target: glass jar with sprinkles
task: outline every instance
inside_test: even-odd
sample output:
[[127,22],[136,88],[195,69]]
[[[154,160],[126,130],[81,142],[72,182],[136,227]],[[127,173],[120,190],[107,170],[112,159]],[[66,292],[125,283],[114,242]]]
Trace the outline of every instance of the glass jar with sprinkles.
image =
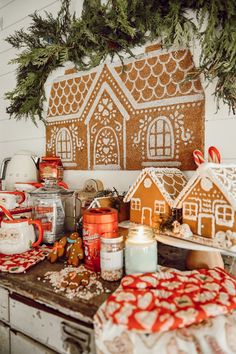
[[104,280],[111,281],[116,281],[122,278],[123,274],[123,247],[124,249],[123,240],[123,236],[119,236],[121,237],[111,238],[106,238],[102,237],[101,240],[101,250],[100,254],[101,266],[101,276]]

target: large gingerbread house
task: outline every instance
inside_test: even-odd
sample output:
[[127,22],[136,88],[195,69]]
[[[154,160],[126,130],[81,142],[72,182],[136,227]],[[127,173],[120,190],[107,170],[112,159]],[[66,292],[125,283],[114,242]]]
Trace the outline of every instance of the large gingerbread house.
[[219,232],[236,232],[236,165],[228,165],[209,163],[204,163],[198,167],[194,174],[185,187],[176,199],[175,207],[183,209],[183,222],[189,225],[193,233],[202,236],[213,238]]
[[183,189],[187,182],[186,178],[180,170],[175,168],[145,168],[141,173],[134,184],[129,190],[124,199],[124,202],[130,202],[130,221],[136,223],[152,226],[154,215],[161,215],[170,216],[176,199],[179,194]]
[[119,62],[113,63],[107,62],[91,70],[84,72],[77,72],[72,69],[65,71],[65,75],[56,78],[52,85],[48,106],[46,133],[46,149],[48,155],[60,155],[65,169],[124,169],[137,170],[150,166],[159,167],[163,166],[172,167],[181,167],[181,169],[195,169],[192,159],[192,152],[196,146],[204,149],[204,95],[200,79],[190,76],[195,70],[190,50],[169,51],[153,46],[149,46],[145,54],[139,57],[125,60],[124,66]]

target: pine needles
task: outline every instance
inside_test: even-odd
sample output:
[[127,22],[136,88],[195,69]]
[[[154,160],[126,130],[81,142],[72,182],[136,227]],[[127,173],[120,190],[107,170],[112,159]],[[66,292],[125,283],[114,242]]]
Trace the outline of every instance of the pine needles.
[[[6,93],[6,97],[10,102],[7,112],[16,119],[28,118],[36,122],[37,118],[43,120],[44,85],[50,73],[69,60],[75,63],[76,67],[83,70],[93,67],[105,60],[108,55],[113,58],[117,53],[122,60],[122,52],[132,55],[132,47],[143,45],[148,40],[159,39],[163,45],[168,47],[172,45],[176,47],[188,46],[195,36],[199,39],[201,44],[201,62],[197,73],[202,72],[209,81],[216,80],[215,94],[218,103],[221,98],[234,111],[236,107],[236,10],[235,0],[201,0],[195,1],[185,0],[108,0],[106,4],[102,4],[100,0],[84,0],[81,18],[76,18],[75,14],[71,14],[69,8],[71,0],[62,0],[61,8],[55,19],[50,13],[46,13],[43,17],[37,13],[32,14],[32,23],[27,31],[21,30],[16,32],[6,39],[13,47],[24,50],[11,62],[18,64],[16,88]],[[188,9],[192,10],[197,16],[197,22],[185,15]]]

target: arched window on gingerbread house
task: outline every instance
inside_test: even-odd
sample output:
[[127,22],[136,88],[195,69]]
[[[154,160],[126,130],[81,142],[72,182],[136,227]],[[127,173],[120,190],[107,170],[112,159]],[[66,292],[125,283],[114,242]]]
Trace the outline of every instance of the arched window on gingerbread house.
[[147,152],[148,158],[153,159],[169,159],[173,158],[174,154],[174,136],[173,129],[171,123],[168,118],[164,116],[160,116],[153,121],[149,126],[147,134]]
[[63,162],[67,162],[72,161],[72,155],[73,157],[72,150],[72,142],[71,135],[68,129],[66,128],[61,128],[58,133],[57,135],[56,142],[56,155],[60,156]]

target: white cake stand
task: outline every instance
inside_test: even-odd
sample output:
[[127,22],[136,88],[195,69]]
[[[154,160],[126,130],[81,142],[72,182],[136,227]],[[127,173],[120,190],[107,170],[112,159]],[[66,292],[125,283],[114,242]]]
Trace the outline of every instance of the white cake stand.
[[[220,250],[216,248],[200,244],[185,240],[175,237],[169,236],[165,234],[161,234],[155,233],[156,239],[160,242],[164,244],[172,246],[182,248],[190,250],[189,251],[186,257],[186,267],[191,270],[194,269],[219,267],[224,268],[224,263],[222,257],[220,253],[231,254],[225,250]],[[142,226],[144,225],[132,223],[129,220],[119,223],[119,227],[127,230],[132,227],[138,226]]]
[[224,268],[224,263],[221,254],[218,249],[208,246],[202,245],[181,239],[176,238],[163,234],[156,234],[156,240],[164,244],[189,250],[189,251],[186,257],[186,267],[191,270],[195,269],[204,268],[208,268],[219,267]]

